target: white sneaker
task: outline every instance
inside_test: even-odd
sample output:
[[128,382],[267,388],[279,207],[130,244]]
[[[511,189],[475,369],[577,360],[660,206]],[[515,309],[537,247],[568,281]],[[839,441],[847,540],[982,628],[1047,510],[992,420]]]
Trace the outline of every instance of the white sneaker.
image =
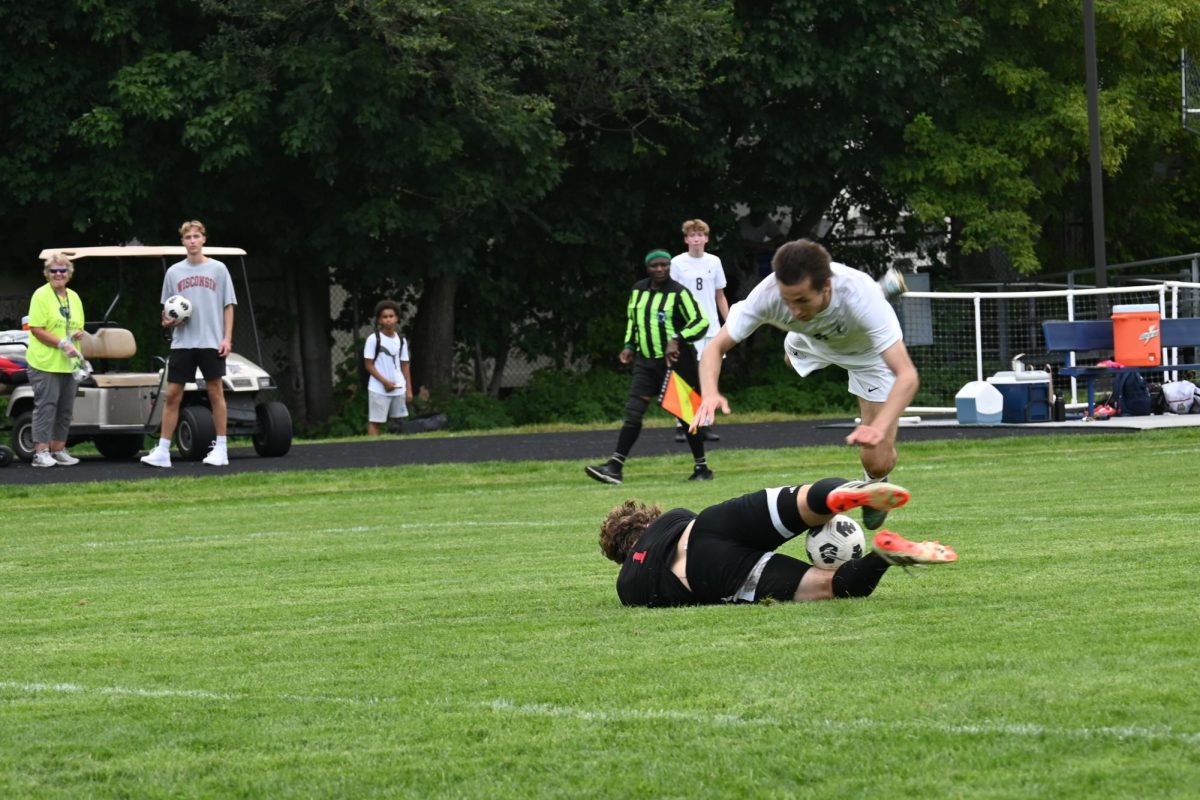
[[162,448],[156,446],[145,456],[140,459],[142,463],[155,467],[168,468],[172,468],[170,453],[168,449]]
[[31,466],[38,468],[52,467],[58,464],[48,451],[35,451],[31,461]]
[[79,459],[70,455],[68,451],[64,448],[63,450],[55,451],[50,452],[51,457],[57,464],[64,465],[74,465],[79,463]]
[[213,466],[227,466],[229,463],[227,451],[227,447],[218,445],[214,442],[210,449],[210,452],[203,458],[203,463]]

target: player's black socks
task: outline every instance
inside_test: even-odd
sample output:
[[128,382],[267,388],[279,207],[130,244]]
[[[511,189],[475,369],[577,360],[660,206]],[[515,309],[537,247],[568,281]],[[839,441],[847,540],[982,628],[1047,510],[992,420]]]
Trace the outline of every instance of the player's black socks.
[[629,454],[640,435],[642,427],[641,424],[633,425],[627,421],[624,424],[619,433],[616,452],[625,456]]
[[863,557],[846,562],[835,571],[832,581],[832,593],[835,598],[848,598],[867,597],[873,592],[890,564],[872,551]]
[[827,499],[830,492],[848,482],[845,478],[830,477],[819,480],[809,486],[806,502],[809,509],[816,514],[823,515],[830,515],[834,513],[827,505]]

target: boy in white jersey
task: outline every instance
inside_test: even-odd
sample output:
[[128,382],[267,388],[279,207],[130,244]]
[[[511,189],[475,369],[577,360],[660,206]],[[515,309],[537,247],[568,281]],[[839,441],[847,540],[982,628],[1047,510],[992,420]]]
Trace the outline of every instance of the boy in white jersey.
[[[849,391],[858,398],[861,422],[845,441],[860,447],[860,458],[867,482],[885,480],[898,461],[895,443],[899,418],[918,392],[919,378],[903,341],[899,321],[879,285],[864,272],[831,261],[828,251],[816,242],[801,240],[785,243],[772,258],[773,274],[762,280],[744,301],[734,304],[725,323],[701,359],[700,371],[702,402],[693,424],[710,424],[718,408],[727,415],[730,409],[726,400],[719,392],[719,378],[723,355],[765,323],[787,332],[784,349],[787,360],[802,377],[830,364],[840,366],[849,372]],[[864,524],[872,530],[881,527],[887,510],[864,508]]]
[[407,404],[413,401],[410,374],[410,357],[406,339],[397,332],[400,310],[398,304],[391,300],[382,300],[375,307],[374,320],[375,330],[367,339],[363,353],[364,365],[370,376],[368,383],[368,435],[377,436],[383,433],[385,424],[390,420],[398,420],[408,416]]
[[161,299],[164,304],[171,295],[182,295],[191,302],[192,315],[181,323],[161,315],[162,326],[173,329],[171,351],[167,369],[167,388],[159,444],[140,460],[150,466],[168,468],[172,466],[169,448],[178,420],[185,384],[193,379],[198,368],[203,376],[214,422],[216,438],[203,462],[213,466],[228,466],[227,439],[227,412],[224,393],[225,360],[231,350],[235,306],[237,302],[232,280],[225,265],[203,254],[206,237],[205,227],[200,221],[192,220],[181,224],[180,233],[187,257],[170,267],[164,276]]
[[[671,258],[670,278],[688,289],[709,321],[709,327],[704,336],[693,343],[699,361],[702,357],[706,346],[718,333],[721,322],[729,316],[729,305],[724,290],[727,283],[721,259],[716,255],[704,252],[709,239],[710,227],[702,219],[692,219],[684,222],[681,227],[687,251]],[[704,432],[706,441],[718,441],[719,437],[706,428]],[[676,441],[685,441],[683,426],[681,422],[676,437]]]

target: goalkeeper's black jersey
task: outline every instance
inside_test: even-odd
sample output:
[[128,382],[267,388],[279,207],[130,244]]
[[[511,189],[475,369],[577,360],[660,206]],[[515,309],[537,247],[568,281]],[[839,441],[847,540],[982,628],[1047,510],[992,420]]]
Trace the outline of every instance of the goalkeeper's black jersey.
[[639,353],[646,358],[656,359],[663,358],[667,342],[676,338],[691,342],[703,337],[708,329],[709,323],[690,292],[678,282],[668,279],[660,288],[654,288],[647,277],[634,285],[627,307],[627,325],[625,335],[625,347]]
[[671,567],[678,541],[689,523],[697,516],[694,512],[679,508],[664,513],[647,528],[640,538],[635,549],[628,554],[621,568],[617,582],[618,595],[624,605],[657,607],[691,605],[697,602],[693,595],[673,573]]

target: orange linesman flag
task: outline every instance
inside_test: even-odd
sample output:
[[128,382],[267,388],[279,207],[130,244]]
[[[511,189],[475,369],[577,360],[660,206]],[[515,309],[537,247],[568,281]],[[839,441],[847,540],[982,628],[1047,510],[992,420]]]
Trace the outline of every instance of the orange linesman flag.
[[659,397],[659,401],[663,409],[680,420],[686,425],[690,427],[701,403],[701,396],[680,376],[673,370],[668,370]]

